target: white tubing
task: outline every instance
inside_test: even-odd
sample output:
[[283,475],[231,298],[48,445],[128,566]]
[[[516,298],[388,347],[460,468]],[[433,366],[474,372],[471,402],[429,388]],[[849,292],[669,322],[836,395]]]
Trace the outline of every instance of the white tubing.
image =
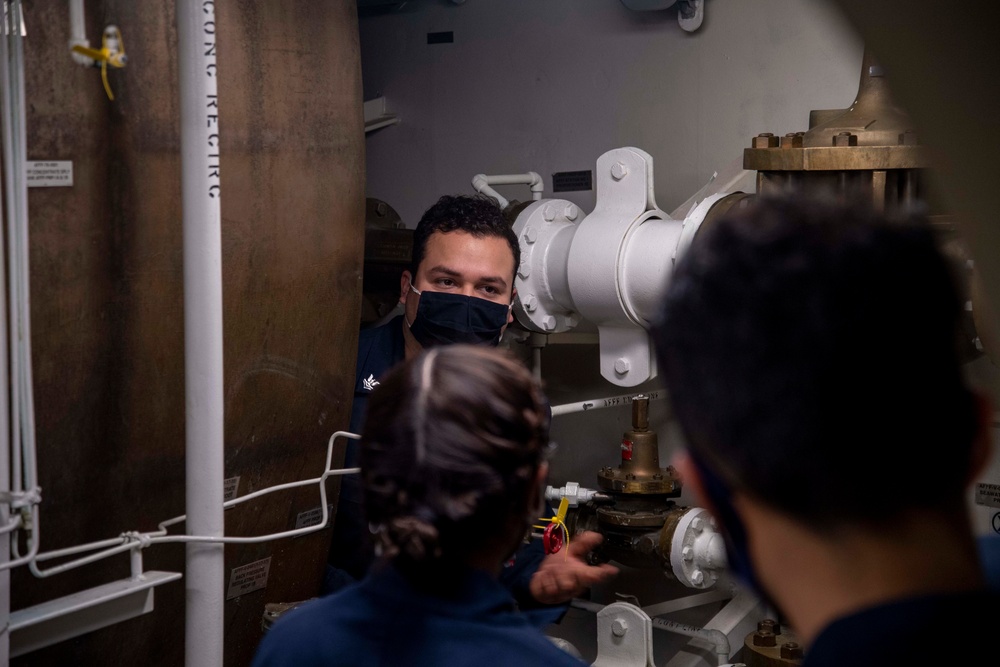
[[665,392],[659,391],[653,391],[651,392],[644,392],[599,398],[553,406],[552,411],[552,417],[566,414],[619,406],[630,405],[633,399],[639,396],[647,396],[651,401],[666,398]]
[[506,208],[509,204],[508,200],[497,193],[491,186],[496,185],[515,185],[520,184],[529,185],[533,200],[540,200],[544,189],[543,179],[538,173],[530,171],[523,174],[490,175],[478,174],[472,178],[472,186],[476,191],[496,199],[502,208]]
[[473,188],[478,192],[486,195],[496,200],[502,209],[506,208],[509,204],[509,201],[493,189],[486,180],[485,174],[477,174],[472,180]]
[[83,0],[70,0],[69,4],[70,24],[70,33],[71,37],[68,44],[71,51],[71,56],[76,63],[86,66],[93,65],[93,59],[80,53],[72,51],[72,47],[78,45],[90,48],[89,40],[86,37],[86,32],[84,16],[84,5]]
[[[176,4],[180,103],[184,274],[186,458],[186,503],[188,528],[196,534],[220,538],[224,533],[223,499],[224,461],[224,414],[221,236],[218,113],[215,48],[216,34],[214,2],[201,0],[179,0]],[[185,664],[190,666],[223,665],[224,545],[193,543],[186,546]]]
[[[358,440],[360,436],[344,431],[338,431],[331,435],[328,441],[324,473],[318,478],[276,485],[224,502],[226,509],[274,492],[315,484],[319,484],[322,513],[321,521],[315,525],[266,535],[239,537],[221,537],[198,535],[168,535],[168,527],[187,521],[184,514],[161,522],[158,526],[159,530],[151,532],[127,532],[115,538],[38,554],[30,563],[30,570],[37,578],[44,578],[65,572],[130,550],[135,551],[153,544],[170,543],[197,543],[232,544],[260,543],[282,538],[299,536],[324,529],[329,519],[325,483],[329,477],[360,473],[360,468],[331,469],[334,442],[341,437]],[[38,567],[37,563],[93,551],[97,552],[45,570]]]

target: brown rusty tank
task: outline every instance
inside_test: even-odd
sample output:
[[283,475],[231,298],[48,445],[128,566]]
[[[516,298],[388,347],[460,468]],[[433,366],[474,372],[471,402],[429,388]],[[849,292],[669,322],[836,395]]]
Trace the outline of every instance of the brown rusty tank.
[[[68,4],[55,0],[27,3],[25,48],[29,160],[72,160],[74,186],[32,189],[29,194],[32,326],[43,551],[119,536],[124,530],[154,530],[159,521],[184,513],[184,350],[177,43],[173,4],[109,0],[86,2],[88,35],[93,45],[109,22],[120,27],[129,58],[126,68],[107,73],[116,100],[106,97],[98,70],[78,66],[68,55]],[[225,395],[225,476],[238,479],[238,495],[281,483],[320,475],[329,434],[348,425],[359,315],[364,213],[364,142],[356,5],[352,0],[327,0],[321,3],[216,1],[221,148]],[[260,638],[264,603],[300,600],[317,594],[330,538],[326,530],[302,538],[226,548],[226,580],[234,568],[270,557],[268,586],[225,601],[225,665],[247,665]],[[14,659],[13,665],[184,664],[184,586],[182,580],[157,588],[154,612]],[[119,556],[40,581],[21,567],[12,576],[13,610],[129,576],[128,557]],[[301,514],[320,505],[316,489],[281,493],[227,511],[226,534],[249,535],[292,529]],[[184,547],[179,545],[154,545],[144,551],[146,569],[184,572]]]

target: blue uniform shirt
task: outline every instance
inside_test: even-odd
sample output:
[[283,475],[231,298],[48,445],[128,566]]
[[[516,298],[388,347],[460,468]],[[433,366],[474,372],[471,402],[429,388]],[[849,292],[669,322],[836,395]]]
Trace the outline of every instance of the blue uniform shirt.
[[[362,507],[362,491],[359,476],[352,475],[343,477],[328,562],[334,568],[323,590],[324,594],[334,592],[347,582],[362,578],[374,560],[374,552]],[[363,426],[369,396],[389,370],[405,359],[405,344],[403,332],[403,316],[397,316],[382,326],[363,329],[359,335],[354,394],[349,430],[359,434]],[[508,588],[522,610],[540,627],[558,621],[568,609],[568,604],[542,605],[534,600],[529,589],[531,578],[537,570],[545,555],[540,541],[535,540],[521,548],[505,566],[500,576],[500,583]],[[345,458],[345,468],[358,466],[358,441],[348,442]]]
[[253,667],[402,667],[580,667],[585,664],[560,649],[517,612],[510,593],[485,572],[459,568],[450,576],[451,594],[418,590],[392,565],[373,569],[364,579],[335,594],[306,603],[282,616],[266,634],[253,661]]

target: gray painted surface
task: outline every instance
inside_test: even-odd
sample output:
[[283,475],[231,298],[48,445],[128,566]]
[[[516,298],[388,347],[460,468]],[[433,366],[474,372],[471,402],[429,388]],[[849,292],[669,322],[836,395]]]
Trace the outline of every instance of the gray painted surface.
[[[410,228],[440,194],[471,192],[470,179],[477,173],[518,173],[533,169],[544,176],[548,192],[553,172],[594,168],[598,155],[612,148],[633,144],[654,156],[658,204],[670,212],[728,164],[741,157],[752,136],[764,131],[780,133],[806,129],[810,109],[847,107],[856,92],[863,45],[835,11],[821,0],[710,0],[702,29],[689,35],[678,27],[675,10],[635,13],[615,0],[477,0],[460,5],[427,0],[409,3],[400,10],[360,18],[365,99],[383,95],[403,122],[367,136],[367,195],[389,201]],[[427,32],[454,31],[452,44],[427,44]],[[594,207],[593,193],[571,193],[566,197],[588,211]],[[527,200],[527,188],[500,188],[503,195]]]

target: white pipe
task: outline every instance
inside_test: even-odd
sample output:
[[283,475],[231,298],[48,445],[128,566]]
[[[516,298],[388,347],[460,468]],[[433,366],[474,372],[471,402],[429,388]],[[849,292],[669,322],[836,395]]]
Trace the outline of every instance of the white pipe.
[[[180,106],[184,275],[186,460],[186,503],[189,529],[196,534],[214,537],[224,536],[224,416],[221,234],[218,108],[215,47],[216,37],[214,2],[202,0],[179,0],[176,4]],[[223,614],[225,583],[224,545],[193,543],[186,546],[185,665],[223,665]]]
[[[9,374],[7,354],[8,349],[6,296],[4,290],[0,288],[0,492],[6,493],[11,491],[10,468],[11,463],[10,412],[8,382]],[[17,527],[20,522],[20,517],[11,518],[9,504],[4,503],[0,505],[0,515],[6,523],[0,537],[0,567],[4,568],[0,573],[0,627],[9,628],[10,612],[10,570],[6,567],[10,560],[10,551],[11,539],[7,536],[8,528]],[[4,127],[3,140],[5,157],[9,138],[6,132],[8,105],[6,90],[8,83],[6,60],[6,52],[0,56],[3,60],[3,71],[2,84],[5,90],[1,113],[4,117]],[[10,632],[3,632],[0,636],[0,666],[9,664],[10,642]],[[0,234],[0,279],[3,275],[5,264],[5,245]],[[0,39],[5,45],[8,36],[4,33]],[[10,172],[8,167],[3,171]],[[6,17],[0,17],[5,22]]]
[[530,171],[523,174],[492,175],[478,174],[472,178],[472,186],[476,191],[496,199],[502,208],[506,208],[509,204],[508,200],[500,195],[490,185],[511,185],[524,184],[529,186],[531,191],[533,200],[540,200],[544,189],[544,183],[542,177],[536,172]]
[[486,195],[496,200],[502,209],[504,209],[509,205],[509,201],[492,188],[485,179],[485,175],[479,174],[472,178],[472,182],[473,188],[478,192]]
[[73,47],[79,45],[90,49],[90,43],[86,36],[86,32],[84,14],[84,5],[83,0],[70,0],[69,6],[70,22],[70,31],[71,37],[68,44],[73,60],[79,64],[86,66],[94,65],[93,59],[83,54],[73,51]]
[[[13,36],[15,23],[14,8],[12,4],[7,7],[8,12],[4,17],[4,38],[0,42],[0,70],[2,74],[2,119],[4,176],[7,195],[6,205],[8,246],[11,250],[11,260],[7,265],[7,290],[9,294],[10,318],[7,323],[9,330],[9,345],[15,346],[17,338],[17,300],[19,291],[16,286],[18,279],[14,258],[18,226],[15,222],[20,212],[17,203],[20,193],[17,175],[20,170],[17,165],[16,130],[15,124],[17,92],[16,76],[13,70]],[[17,492],[22,491],[20,441],[20,413],[17,407],[20,403],[19,360],[15,347],[11,347],[9,376],[2,377],[4,382],[10,381],[10,403],[13,407],[10,412],[11,471],[12,475],[11,490]],[[7,354],[6,346],[1,353]]]
[[665,393],[660,391],[653,391],[651,392],[644,392],[599,398],[553,406],[552,411],[552,417],[566,414],[619,406],[630,405],[633,399],[640,396],[647,396],[651,401],[666,398]]
[[[31,370],[24,365],[30,363],[30,323],[26,321],[27,279],[27,190],[25,169],[26,157],[26,125],[23,44],[21,30],[22,4],[20,0],[7,3],[4,40],[0,40],[0,68],[3,74],[3,153],[7,190],[7,221],[10,257],[8,262],[9,282],[9,354],[11,366],[9,378],[11,390],[10,423],[12,509],[21,512],[21,521],[28,533],[29,549],[24,557],[20,557],[18,535],[14,535],[10,542],[15,559],[1,564],[0,569],[6,570],[31,561],[39,550],[39,493],[35,465],[33,400],[25,403],[21,396],[31,392]],[[12,525],[10,519],[5,519],[5,528]],[[28,477],[26,493],[23,476]]]

